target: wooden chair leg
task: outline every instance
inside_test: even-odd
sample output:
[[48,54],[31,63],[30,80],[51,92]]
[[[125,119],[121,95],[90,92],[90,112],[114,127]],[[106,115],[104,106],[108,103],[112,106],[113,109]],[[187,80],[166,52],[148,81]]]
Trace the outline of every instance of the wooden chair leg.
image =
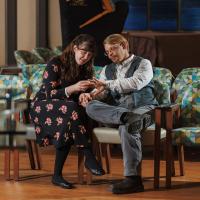
[[39,170],[42,168],[41,161],[38,149],[38,147],[35,140],[32,140],[32,144],[33,144],[36,158],[37,166]]
[[171,133],[172,127],[173,113],[169,111],[166,111],[166,119],[169,119],[166,122],[166,131],[167,129],[166,138],[166,188],[171,188],[171,184],[172,170],[172,165],[171,167],[172,159],[172,137]]
[[162,117],[161,113],[162,114],[160,109],[156,109],[155,112],[155,129],[154,146],[154,189],[158,189],[159,188],[160,178],[160,141],[161,125]]
[[79,184],[83,184],[84,182],[84,156],[82,152],[78,151],[78,182]]
[[87,168],[86,170],[86,182],[88,185],[92,183],[92,174]]
[[176,174],[175,173],[175,162],[176,148],[174,147],[172,147],[172,155],[171,166],[172,170],[171,168],[172,175],[174,178]]
[[105,155],[106,169],[108,174],[111,173],[111,158],[110,149],[110,145],[108,144],[106,144],[106,146],[105,150],[106,148]]
[[27,149],[29,157],[29,158],[31,169],[35,169],[35,162],[34,157],[33,150],[31,142],[31,140],[26,140],[27,145]]
[[6,149],[4,153],[4,157],[5,155],[4,160],[4,175],[6,180],[10,180],[10,150],[8,149]]
[[185,175],[184,164],[184,147],[181,143],[180,145],[178,145],[177,149],[178,147],[177,151],[178,149],[178,155],[180,170],[180,176],[184,176]]
[[17,181],[19,180],[19,150],[18,149],[14,149],[13,153],[14,155],[13,154],[13,159],[14,171],[13,169],[14,173],[14,180]]

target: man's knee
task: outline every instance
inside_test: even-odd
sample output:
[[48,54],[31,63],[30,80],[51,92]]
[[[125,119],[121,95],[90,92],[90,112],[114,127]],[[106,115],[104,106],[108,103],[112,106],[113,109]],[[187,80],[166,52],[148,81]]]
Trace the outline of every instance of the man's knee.
[[95,108],[95,104],[96,105],[98,101],[97,100],[93,100],[89,102],[86,107],[86,112],[89,116],[94,113]]

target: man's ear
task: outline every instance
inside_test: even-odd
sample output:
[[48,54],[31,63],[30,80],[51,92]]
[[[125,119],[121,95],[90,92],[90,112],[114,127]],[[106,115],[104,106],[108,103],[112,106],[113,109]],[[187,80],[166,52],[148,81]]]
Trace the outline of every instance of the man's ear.
[[121,45],[123,48],[123,49],[127,49],[128,45],[126,42],[122,42]]

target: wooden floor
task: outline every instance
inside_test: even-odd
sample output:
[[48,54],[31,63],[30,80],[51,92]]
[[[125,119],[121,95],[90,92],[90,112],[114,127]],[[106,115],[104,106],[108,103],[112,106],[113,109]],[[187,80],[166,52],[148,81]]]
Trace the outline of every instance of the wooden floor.
[[[64,189],[51,185],[51,178],[54,162],[54,158],[52,149],[41,151],[43,168],[42,170],[30,170],[26,152],[22,152],[20,155],[20,175],[23,179],[15,183],[13,180],[9,181],[5,181],[3,175],[3,154],[1,149],[0,154],[0,200],[31,200],[35,199],[40,200],[51,200],[55,199],[64,200],[112,200],[118,199],[122,200],[133,199],[149,200],[150,199],[163,200],[167,199],[186,200],[192,199],[195,200],[200,199],[200,161],[188,161],[185,163],[186,171],[186,175],[183,177],[177,176],[172,179],[173,188],[168,190],[164,189],[164,179],[161,180],[161,189],[156,191],[153,190],[153,181],[152,177],[153,173],[153,161],[150,159],[144,159],[142,171],[144,180],[145,192],[125,195],[113,195],[109,190],[111,184],[123,178],[123,168],[120,156],[115,156],[112,161],[112,174],[94,178],[94,184],[90,185],[81,185],[77,184],[77,158],[75,153],[70,154],[64,169],[64,177],[69,181],[75,183],[76,188],[71,190]],[[164,162],[162,162],[161,167],[162,168],[161,175],[164,176]],[[178,173],[178,166],[176,162],[176,168]],[[28,175],[29,179],[26,179]]]

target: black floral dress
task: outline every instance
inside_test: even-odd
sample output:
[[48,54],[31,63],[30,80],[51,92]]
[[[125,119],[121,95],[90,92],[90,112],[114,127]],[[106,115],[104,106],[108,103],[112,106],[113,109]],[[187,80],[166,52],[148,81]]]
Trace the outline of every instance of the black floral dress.
[[65,92],[65,87],[73,84],[81,80],[84,80],[84,77],[81,77],[82,72],[80,75],[79,80],[70,83],[61,78],[61,67],[62,63],[58,57],[52,59],[47,65],[46,69],[43,75],[43,83],[40,90],[32,102],[31,105],[30,117],[35,125],[36,141],[40,146],[47,146],[53,144],[58,148],[69,144],[74,144],[79,147],[88,146],[88,134],[86,130],[86,125],[87,117],[84,108],[78,104],[78,98],[79,94],[72,95],[67,99]]

